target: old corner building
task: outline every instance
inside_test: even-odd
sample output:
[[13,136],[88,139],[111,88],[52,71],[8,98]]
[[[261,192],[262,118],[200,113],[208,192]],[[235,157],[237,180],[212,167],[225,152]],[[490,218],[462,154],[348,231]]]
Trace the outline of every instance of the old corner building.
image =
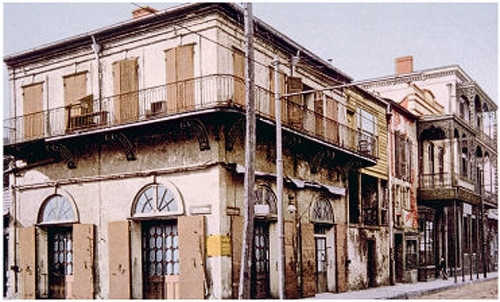
[[[4,193],[10,205],[4,217],[4,296],[8,298],[151,299],[177,298],[198,299],[230,299],[238,296],[243,220],[245,156],[245,84],[243,11],[238,5],[201,3],[182,5],[161,12],[146,8],[135,10],[132,20],[4,58],[9,73],[11,118],[4,121]],[[431,129],[432,118],[406,104],[429,104],[429,97],[439,101],[443,96],[417,83],[403,103],[398,96],[372,93],[373,87],[353,85],[353,79],[261,21],[255,20],[255,96],[257,120],[255,207],[251,298],[277,298],[279,289],[277,263],[281,253],[277,223],[275,92],[292,95],[281,98],[281,116],[283,124],[284,208],[294,209],[284,213],[285,298],[311,297],[320,292],[340,292],[400,282],[415,282],[430,274],[434,259],[447,253],[447,262],[468,273],[467,258],[478,260],[480,242],[471,235],[479,231],[480,204],[488,211],[497,209],[496,148],[487,142],[496,140],[496,131],[488,136],[478,130],[495,123],[496,106],[474,84],[468,95],[468,123],[432,102],[435,112],[445,116],[437,124],[441,131]],[[449,145],[454,151],[441,155],[450,166],[421,162],[433,144],[435,153]],[[454,189],[453,201],[436,201],[442,189],[428,186],[445,185]],[[495,210],[491,212],[491,247],[498,250]],[[452,240],[459,231],[463,236],[463,246]],[[475,108],[481,108],[481,122],[473,117]],[[280,64],[277,73],[272,61],[277,54]],[[456,138],[467,137],[467,150],[462,145]],[[466,153],[465,167],[451,157],[462,158]],[[479,186],[475,179],[482,173],[483,179]]]

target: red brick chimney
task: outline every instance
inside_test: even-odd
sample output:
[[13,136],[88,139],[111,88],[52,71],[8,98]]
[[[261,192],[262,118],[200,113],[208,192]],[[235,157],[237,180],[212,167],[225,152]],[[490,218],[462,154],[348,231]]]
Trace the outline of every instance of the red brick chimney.
[[402,57],[396,58],[395,63],[396,73],[397,75],[411,73],[413,72],[413,57],[411,56],[406,56]]
[[137,19],[142,17],[156,13],[159,11],[149,6],[143,6],[145,7],[141,7],[133,11],[132,14],[133,19]]

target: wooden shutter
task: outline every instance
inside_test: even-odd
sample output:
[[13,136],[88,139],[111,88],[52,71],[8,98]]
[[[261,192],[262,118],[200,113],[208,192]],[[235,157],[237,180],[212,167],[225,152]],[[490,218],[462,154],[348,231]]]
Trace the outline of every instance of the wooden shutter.
[[234,86],[234,94],[233,101],[238,105],[245,106],[245,72],[244,74],[245,60],[244,53],[234,49],[233,54],[233,64]]
[[167,112],[174,113],[178,111],[177,106],[177,67],[176,52],[176,48],[166,50],[166,63],[167,97]]
[[136,59],[128,59],[113,63],[113,77],[114,91],[116,96],[115,99],[115,114],[116,122],[118,123],[137,120],[139,111],[138,100],[138,67]]
[[315,126],[315,131],[317,136],[322,137],[324,136],[325,131],[325,123],[328,121],[325,119],[324,106],[324,97],[323,93],[317,92],[315,93],[314,94],[314,104]]
[[[302,128],[303,118],[303,95],[296,95],[288,97],[288,109],[287,107],[288,122],[290,125],[300,129]],[[294,93],[303,91],[303,85],[300,77],[287,77],[287,93]]]
[[44,132],[43,105],[43,83],[41,83],[23,87],[23,88],[24,128],[24,135],[25,139],[30,139],[35,138],[42,137]]
[[[275,118],[275,91],[276,93],[275,86],[275,74],[274,67],[270,65],[269,70],[269,88],[270,94],[269,115],[273,118]],[[279,72],[279,82],[280,94],[283,95],[286,89],[285,82],[285,75]],[[281,113],[282,123],[287,123],[286,106],[286,101],[280,100],[281,106]]]
[[296,258],[296,232],[295,223],[292,221],[284,221],[284,237],[285,259],[285,299],[295,299],[299,298],[298,283],[296,268],[297,263]]
[[76,299],[94,299],[94,225],[90,224],[75,224],[73,227],[73,240],[74,262],[74,277],[73,294]]
[[337,224],[335,227],[335,239],[336,237],[335,252],[336,256],[337,284],[338,292],[346,292],[348,289],[348,268],[346,263],[348,258],[347,251],[347,238],[348,226],[345,224]]
[[167,105],[167,112],[172,113],[180,112],[191,109],[194,109],[195,105],[194,88],[194,45],[183,45],[166,51]]
[[23,228],[19,228],[19,248],[20,284],[21,297],[24,299],[36,299],[36,252],[34,244],[36,236],[35,235],[35,227],[25,227]]
[[231,246],[232,250],[231,254],[232,260],[232,299],[238,299],[239,282],[241,265],[241,257],[242,239],[242,235],[244,223],[244,218],[241,216],[231,216]]
[[301,224],[301,248],[302,256],[301,254],[302,266],[302,293],[303,297],[310,297],[316,295],[316,269],[315,250],[314,229],[314,225],[310,223],[306,222]]
[[182,111],[194,109],[194,45],[185,45],[177,47],[177,76],[178,86],[177,107]]
[[337,143],[339,142],[338,123],[338,105],[337,101],[332,98],[328,97],[326,97],[326,110],[325,114],[327,118],[326,129],[326,136],[328,140],[334,142],[332,143]]
[[131,279],[130,256],[130,246],[129,225],[129,221],[116,221],[108,223],[108,237],[109,273],[109,299],[131,299],[131,294],[130,279]]
[[87,80],[86,73],[79,73],[73,75],[67,76],[63,78],[64,92],[64,98],[65,106],[72,104],[78,103],[80,99],[81,99],[87,95]]
[[180,216],[178,220],[179,248],[180,266],[179,286],[180,298],[185,299],[205,299],[205,221],[204,216]]

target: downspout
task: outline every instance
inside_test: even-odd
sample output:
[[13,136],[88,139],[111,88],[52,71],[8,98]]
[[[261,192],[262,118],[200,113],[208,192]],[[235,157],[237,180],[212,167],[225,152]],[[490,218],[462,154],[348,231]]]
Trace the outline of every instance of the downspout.
[[92,38],[92,42],[93,44],[91,46],[95,56],[96,66],[97,66],[98,88],[98,110],[96,111],[101,111],[102,103],[101,105],[102,93],[102,76],[100,60],[101,49],[101,45],[97,43],[94,34],[90,37]]
[[391,104],[386,102],[386,118],[388,134],[387,152],[388,168],[388,173],[387,194],[389,210],[388,209],[389,221],[389,258],[390,272],[389,270],[390,278],[390,284],[395,286],[395,267],[394,244],[393,208],[392,191],[392,162],[393,164],[392,155],[393,136],[392,133],[392,119]]

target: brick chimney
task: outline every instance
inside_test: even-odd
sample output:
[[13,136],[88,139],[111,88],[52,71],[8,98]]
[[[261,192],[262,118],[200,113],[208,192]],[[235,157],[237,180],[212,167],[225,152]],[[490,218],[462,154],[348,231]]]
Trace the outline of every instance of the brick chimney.
[[141,7],[133,11],[132,14],[133,19],[137,19],[142,17],[156,13],[159,11],[149,6],[143,6],[145,7]]
[[396,73],[397,75],[411,73],[413,72],[413,57],[411,56],[406,56],[402,57],[396,58],[395,63]]

